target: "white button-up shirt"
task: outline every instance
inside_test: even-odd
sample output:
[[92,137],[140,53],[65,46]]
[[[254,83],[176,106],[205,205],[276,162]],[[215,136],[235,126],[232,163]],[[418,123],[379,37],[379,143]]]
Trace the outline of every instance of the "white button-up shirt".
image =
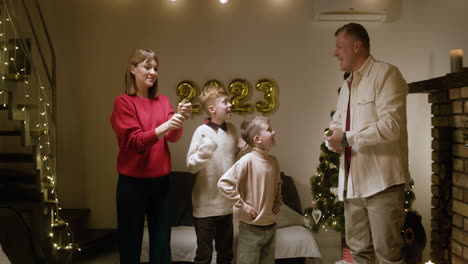
[[350,170],[346,180],[344,156],[344,151],[341,160],[339,173],[338,196],[341,201],[344,197],[344,190],[346,190],[346,198],[359,198],[368,197],[394,185],[401,184],[407,184],[409,180],[407,124],[406,115],[406,97],[408,93],[408,85],[397,68],[389,64],[377,61],[370,55],[358,71],[353,72],[351,89],[349,89],[347,80],[343,83],[338,100],[336,111],[329,127],[335,127],[345,131],[349,91],[351,91],[350,115],[350,131],[346,132],[347,140],[352,149]]

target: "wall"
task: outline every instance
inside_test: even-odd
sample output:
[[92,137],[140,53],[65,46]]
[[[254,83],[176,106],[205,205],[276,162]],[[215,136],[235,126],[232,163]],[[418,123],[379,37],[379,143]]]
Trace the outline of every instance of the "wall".
[[[337,90],[343,80],[337,61],[332,55],[335,45],[333,33],[344,22],[314,22],[313,17],[313,0],[232,0],[224,6],[215,0],[180,0],[173,2],[166,0],[141,1],[119,0],[88,0],[60,2],[44,0],[44,8],[58,54],[59,180],[62,207],[87,207],[92,209],[91,225],[95,227],[115,227],[115,194],[116,178],[115,165],[117,145],[109,120],[114,98],[124,91],[123,77],[128,57],[136,47],[146,47],[157,50],[160,60],[159,80],[161,93],[170,96],[172,103],[176,102],[175,88],[180,81],[188,79],[202,86],[207,79],[215,78],[227,85],[233,78],[245,78],[252,84],[262,77],[274,78],[279,88],[279,109],[271,116],[274,129],[278,132],[278,144],[272,153],[278,157],[283,171],[295,178],[304,208],[310,205],[309,179],[316,171],[323,130],[329,122],[329,114],[336,102]],[[468,23],[468,17],[462,12],[468,8],[468,2],[461,0],[404,0],[396,7],[395,16],[387,23],[370,22],[364,23],[370,33],[372,54],[379,59],[397,65],[408,82],[416,81],[444,75],[449,71],[449,49],[458,48],[468,51],[468,36],[462,27]],[[411,174],[415,182],[416,201],[413,205],[423,216],[425,228],[429,233],[431,160],[430,151],[430,109],[426,95],[409,95],[408,100],[408,120]],[[177,143],[171,145],[174,170],[185,170],[185,157],[192,133],[202,121],[203,115],[198,115],[186,123],[184,137]],[[232,122],[238,125],[244,117],[240,115],[235,115]],[[254,103],[257,98],[251,98],[248,103]]]

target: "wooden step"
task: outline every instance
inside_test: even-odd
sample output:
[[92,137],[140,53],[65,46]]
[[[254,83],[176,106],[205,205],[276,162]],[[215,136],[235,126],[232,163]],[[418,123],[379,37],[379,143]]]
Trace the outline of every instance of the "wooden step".
[[[34,104],[16,104],[16,110],[22,110],[23,108],[31,110],[32,109],[38,109],[38,105]],[[9,108],[9,104],[0,104],[0,110],[8,110]],[[13,109],[15,109],[14,107]]]
[[26,173],[34,173],[34,164],[32,163],[0,163],[0,170],[7,169],[18,171],[21,173],[23,172]]
[[[34,144],[27,146],[23,145],[23,140],[22,136],[15,136],[0,136],[0,153],[32,153]],[[6,123],[4,127],[1,131],[10,131],[8,133],[12,134],[11,130],[12,131],[21,131],[21,124],[18,123],[18,126],[11,125]],[[34,143],[38,143],[38,137],[31,137],[31,139]],[[4,121],[0,117],[0,123]],[[18,122],[16,121],[10,121],[13,122]],[[0,125],[1,126],[4,124]]]
[[20,200],[29,201],[42,201],[43,197],[41,192],[41,188],[39,178],[41,176],[36,173],[27,172],[19,170],[10,169],[6,168],[0,168],[0,201],[22,201]]
[[19,201],[36,201],[41,202],[43,198],[43,194],[41,193],[40,176],[38,173],[29,172],[21,170],[17,170],[9,168],[0,168],[0,201],[6,201],[10,202]]
[[14,203],[22,201],[35,201],[40,202],[43,198],[43,194],[37,191],[37,186],[26,185],[22,184],[21,185],[17,185],[0,184],[0,200],[2,203],[9,202]]
[[38,109],[38,105],[34,104],[18,104],[16,105],[18,110],[20,110],[24,108],[29,110],[34,109]]
[[0,136],[21,136],[21,131],[0,131]]
[[5,77],[5,81],[18,82],[24,82],[26,80],[25,75],[17,74],[5,74],[4,77]]
[[[2,130],[1,132],[0,130],[0,136],[21,136],[22,134],[23,133],[19,130],[6,131]],[[48,134],[46,129],[30,129],[30,136],[36,136],[36,137]]]
[[11,184],[15,183],[22,184],[33,184],[31,185],[37,184],[38,176],[37,174],[30,172],[32,173],[25,172],[20,170],[16,170],[7,168],[0,168],[0,184]]
[[6,162],[25,163],[34,162],[34,158],[33,154],[25,153],[0,153],[0,162]]

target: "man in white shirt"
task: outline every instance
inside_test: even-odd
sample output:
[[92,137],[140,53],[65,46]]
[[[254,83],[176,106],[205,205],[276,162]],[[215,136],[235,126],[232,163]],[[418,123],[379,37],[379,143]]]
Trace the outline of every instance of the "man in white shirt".
[[342,154],[339,176],[339,198],[344,201],[345,217],[346,243],[350,247],[355,263],[373,263],[376,254],[382,263],[404,263],[402,252],[404,243],[401,236],[401,230],[405,220],[404,201],[404,187],[409,181],[406,112],[406,98],[408,91],[408,85],[397,68],[392,65],[375,60],[370,53],[370,43],[368,33],[361,24],[349,23],[336,30],[336,49],[333,54],[340,62],[341,70],[351,73],[342,86],[337,105],[337,109],[330,124],[332,135],[324,137],[328,142],[329,149]]

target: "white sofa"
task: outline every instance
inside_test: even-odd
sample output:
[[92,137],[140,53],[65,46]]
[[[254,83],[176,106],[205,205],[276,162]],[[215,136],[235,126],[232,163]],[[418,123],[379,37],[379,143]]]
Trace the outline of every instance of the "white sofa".
[[[282,174],[283,185],[282,190],[284,203],[278,216],[277,224],[276,245],[276,256],[277,262],[281,262],[288,263],[288,259],[295,259],[293,263],[299,263],[308,259],[313,263],[320,263],[322,258],[321,254],[313,233],[304,226],[304,217],[298,212],[302,211],[298,194],[294,183],[291,177]],[[192,221],[191,190],[193,185],[194,175],[187,172],[173,172],[170,174],[171,180],[171,190],[173,197],[173,214],[171,242],[172,262],[193,262],[196,250],[196,236]],[[149,262],[149,247],[147,230],[145,229],[142,248],[141,258],[141,262]],[[237,223],[234,219],[234,246],[236,249],[237,227]],[[211,263],[216,263],[215,254]]]

